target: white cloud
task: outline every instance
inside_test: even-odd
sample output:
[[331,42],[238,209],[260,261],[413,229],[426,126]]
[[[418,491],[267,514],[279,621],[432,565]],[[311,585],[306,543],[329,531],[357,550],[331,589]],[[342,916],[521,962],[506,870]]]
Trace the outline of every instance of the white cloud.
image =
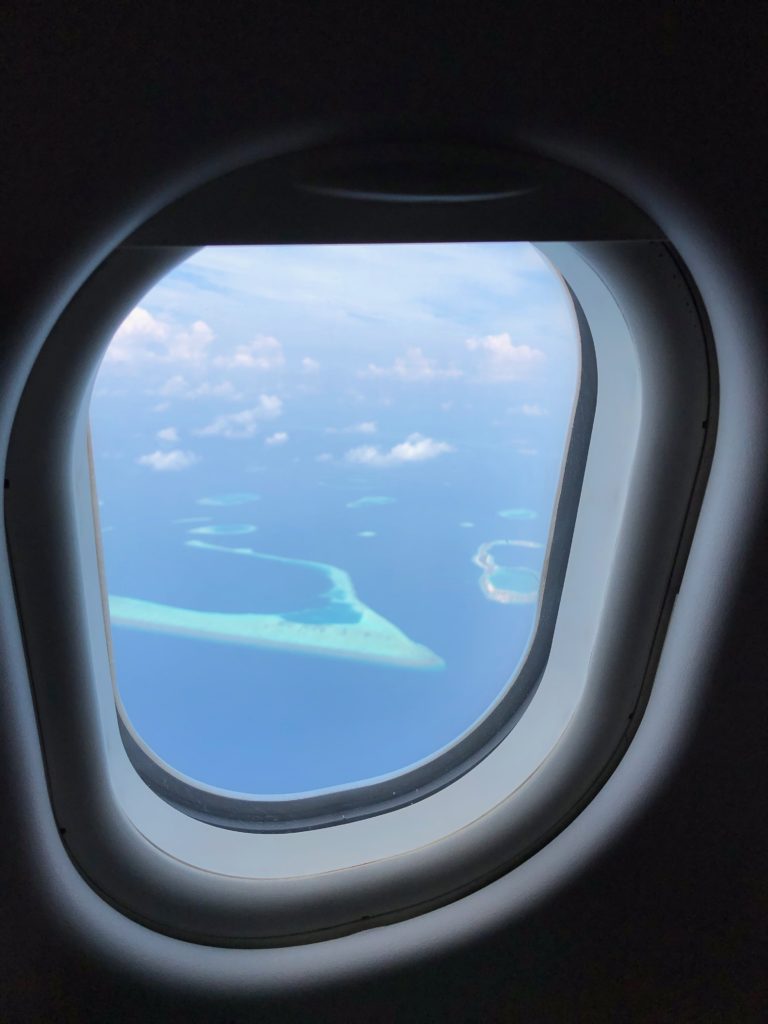
[[282,413],[282,401],[278,396],[261,394],[258,406],[235,413],[222,415],[214,419],[211,423],[195,432],[201,436],[218,436],[231,439],[240,439],[253,437],[259,432],[261,423],[266,420],[274,419]]
[[214,334],[209,325],[201,320],[197,320],[186,330],[178,331],[172,334],[168,346],[166,361],[171,362],[189,362],[198,363],[206,359],[208,347],[214,339]]
[[363,446],[347,451],[345,458],[350,462],[378,467],[386,467],[429,460],[438,456],[455,450],[452,445],[426,437],[418,433],[412,433],[402,442],[385,451],[375,446]]
[[116,331],[105,354],[104,362],[108,364],[129,364],[139,361],[156,358],[162,349],[162,342],[167,336],[170,328],[144,308],[136,306],[128,315]]
[[199,384],[193,385],[183,375],[175,375],[170,378],[158,389],[153,393],[167,397],[193,399],[209,397],[221,398],[231,401],[237,401],[242,400],[242,395],[230,381],[226,380],[215,384],[209,381],[205,381]]
[[301,364],[302,373],[310,374],[317,373],[320,368],[320,363],[316,360],[310,357],[303,357]]
[[289,438],[288,432],[276,432],[265,439],[265,444],[271,446],[281,445],[287,442]]
[[326,463],[332,461],[332,456],[329,452],[324,452],[316,456],[315,461],[319,463]]
[[326,433],[333,434],[373,434],[377,432],[378,428],[376,421],[365,421],[341,428],[330,427],[326,428]]
[[525,403],[517,410],[523,415],[531,417],[539,417],[547,415],[547,410],[538,404],[536,403]]
[[201,363],[206,357],[208,347],[215,337],[211,328],[202,320],[195,321],[188,328],[178,329],[161,320],[146,309],[140,306],[133,309],[117,330],[105,354],[105,363],[128,365],[152,363]]
[[481,353],[483,357],[482,374],[487,377],[496,380],[517,380],[526,377],[530,372],[532,367],[542,362],[545,358],[543,352],[526,344],[513,345],[509,333],[505,332],[497,335],[490,335],[480,338],[471,338],[466,341],[467,350]]
[[215,365],[231,368],[267,371],[281,368],[285,362],[282,346],[278,340],[273,337],[260,335],[248,342],[237,346],[232,354],[217,357],[214,361]]
[[454,367],[441,368],[437,366],[436,361],[427,357],[419,347],[414,347],[407,350],[404,356],[396,358],[392,366],[384,367],[369,363],[365,370],[359,372],[358,376],[376,378],[392,378],[407,381],[420,381],[458,377],[462,375],[462,371]]
[[182,396],[187,397],[191,386],[183,376],[179,375],[174,375],[165,382],[156,392],[158,395],[172,397]]
[[175,443],[179,441],[179,437],[177,429],[173,426],[169,426],[158,431],[156,435],[159,440],[172,443]]
[[121,324],[114,335],[114,339],[139,336],[146,336],[160,338],[167,337],[169,327],[143,307],[136,306],[128,315]]
[[199,461],[199,457],[192,452],[175,449],[170,451],[162,451],[158,450],[138,457],[135,461],[140,465],[146,466],[158,472],[177,471],[185,469]]
[[279,416],[282,412],[283,405],[282,401],[278,396],[261,394],[259,397],[260,408],[266,418],[273,418]]

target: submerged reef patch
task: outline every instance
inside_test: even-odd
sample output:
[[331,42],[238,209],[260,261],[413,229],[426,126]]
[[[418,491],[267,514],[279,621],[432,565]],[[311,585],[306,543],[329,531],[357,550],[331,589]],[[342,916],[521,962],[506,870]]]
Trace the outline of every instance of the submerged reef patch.
[[537,513],[533,509],[515,507],[500,510],[497,514],[504,519],[513,520],[532,520],[537,518]]
[[256,531],[257,527],[252,524],[236,523],[234,524],[213,524],[200,526],[192,528],[188,532],[192,534],[226,536],[250,534]]
[[487,599],[504,604],[531,604],[538,602],[540,587],[540,573],[526,567],[498,565],[492,553],[495,547],[516,546],[515,542],[506,540],[494,540],[481,545],[473,558],[473,563],[483,570],[478,584]]
[[374,506],[383,506],[393,504],[397,501],[394,497],[384,496],[364,496],[347,503],[346,507],[352,509]]
[[109,604],[112,623],[117,626],[237,644],[244,644],[290,652],[356,660],[424,670],[442,669],[446,665],[442,659],[427,647],[412,640],[400,629],[359,600],[350,577],[344,570],[328,564],[261,553],[247,547],[225,547],[200,540],[189,540],[187,546],[233,554],[253,559],[312,569],[323,575],[327,583],[317,607],[271,613],[230,613],[194,610],[118,595],[110,595]]
[[260,495],[249,492],[234,492],[214,496],[204,497],[197,499],[197,504],[204,506],[217,507],[231,507],[254,503],[260,500]]

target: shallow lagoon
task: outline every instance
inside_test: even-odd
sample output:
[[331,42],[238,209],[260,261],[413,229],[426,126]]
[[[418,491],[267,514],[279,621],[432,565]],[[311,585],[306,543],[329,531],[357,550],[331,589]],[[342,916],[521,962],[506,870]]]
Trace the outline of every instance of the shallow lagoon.
[[198,498],[196,503],[203,506],[218,507],[234,507],[254,503],[261,500],[261,495],[249,492],[234,492],[213,496]]
[[352,509],[375,506],[384,506],[393,504],[397,501],[394,497],[384,496],[365,496],[347,503],[346,507]]
[[522,599],[523,595],[531,601],[535,601],[538,595],[539,581],[538,574],[531,570],[521,567],[498,566],[489,574],[490,582],[496,590],[519,595]]
[[499,539],[483,543],[478,549],[473,558],[473,563],[483,570],[478,583],[484,595],[490,601],[506,605],[534,604],[538,601],[540,589],[540,573],[532,568],[518,565],[514,566],[498,564],[493,552],[510,548],[534,548],[538,546],[530,542],[505,539]]
[[439,669],[444,667],[443,660],[427,647],[412,640],[393,624],[360,601],[348,574],[337,567],[323,563],[266,554],[247,548],[228,548],[202,541],[188,541],[187,545],[211,551],[247,557],[283,570],[308,570],[324,582],[324,588],[309,607],[276,612],[225,612],[193,609],[141,599],[109,595],[110,611],[113,624],[134,629],[339,658],[394,665],[414,669]]
[[236,524],[215,524],[200,526],[190,529],[188,532],[192,534],[222,536],[246,535],[257,531],[257,526],[250,524],[234,523]]
[[526,508],[509,508],[498,511],[498,515],[502,518],[515,521],[516,520],[522,521],[529,520],[537,519],[537,514],[534,510]]

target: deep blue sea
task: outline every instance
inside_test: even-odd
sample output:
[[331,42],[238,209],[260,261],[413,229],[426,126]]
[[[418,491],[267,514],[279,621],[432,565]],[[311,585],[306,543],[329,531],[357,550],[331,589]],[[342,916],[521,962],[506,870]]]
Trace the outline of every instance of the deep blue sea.
[[[376,488],[358,473],[338,472],[309,462],[285,471],[248,475],[220,464],[200,495],[195,475],[144,475],[138,466],[111,478],[109,489],[100,488],[109,592],[195,609],[238,612],[288,612],[318,605],[328,579],[309,568],[238,557],[186,545],[201,524],[174,521],[204,514],[213,526],[252,525],[253,533],[211,537],[218,546],[243,547],[293,559],[326,562],[348,571],[360,600],[446,661],[444,670],[407,669],[116,628],[113,637],[120,692],[131,721],[147,743],[174,768],[217,787],[260,793],[294,792],[337,785],[398,770],[452,741],[490,706],[513,674],[529,640],[536,606],[489,602],[478,585],[482,570],[471,561],[480,544],[498,538],[546,543],[552,495],[545,482],[518,475],[494,451],[476,452],[462,473],[436,464],[421,467],[406,480],[378,480]],[[543,548],[495,548],[498,562],[540,570]],[[261,496],[257,502],[228,506],[199,505],[199,498],[235,492],[246,484]],[[375,489],[395,499],[391,504],[346,507]],[[540,510],[535,519],[506,520],[497,513],[511,506]]]

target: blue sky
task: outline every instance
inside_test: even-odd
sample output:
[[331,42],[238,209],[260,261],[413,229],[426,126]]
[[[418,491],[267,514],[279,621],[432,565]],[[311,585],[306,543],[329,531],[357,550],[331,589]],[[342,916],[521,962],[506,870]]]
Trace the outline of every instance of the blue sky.
[[[439,655],[446,669],[432,674],[317,657],[285,646],[279,653],[115,627],[116,675],[128,714],[148,743],[179,770],[221,788],[262,793],[305,791],[389,773],[433,753],[469,727],[504,689],[524,653],[536,611],[484,593],[474,558],[480,545],[503,540],[493,551],[511,567],[540,573],[579,374],[579,355],[573,310],[562,282],[532,245],[490,243],[359,246],[224,247],[203,249],[160,281],[128,316],[108,347],[93,391],[92,422],[109,591],[129,597],[207,611],[289,612],[292,584],[267,573],[264,561],[231,557],[237,547],[289,560],[302,608],[308,598],[299,562],[320,562],[347,572],[361,602],[410,639]],[[219,549],[194,547],[203,528]],[[242,504],[218,501],[232,494],[246,496]],[[500,516],[519,507],[529,516]],[[247,605],[258,589],[258,609]]]

